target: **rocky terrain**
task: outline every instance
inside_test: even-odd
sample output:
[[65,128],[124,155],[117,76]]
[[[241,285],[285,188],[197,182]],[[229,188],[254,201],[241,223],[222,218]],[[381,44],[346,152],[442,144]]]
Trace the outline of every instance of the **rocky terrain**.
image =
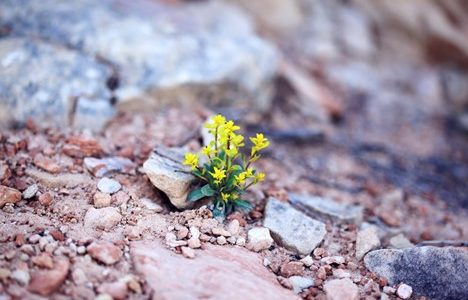
[[[409,4],[388,5],[388,1],[280,1],[151,1],[40,1],[5,1],[0,4],[0,123],[4,126],[0,133],[0,299],[465,299],[468,295],[468,217],[468,174],[466,106],[468,102],[467,77],[468,46],[459,33],[468,10],[460,1],[450,1],[451,5],[414,1]],[[268,176],[247,195],[255,208],[249,213],[235,213],[224,219],[215,219],[205,203],[194,206],[185,199],[193,178],[182,170],[181,153],[199,149],[204,144],[203,122],[217,111],[237,121],[247,136],[262,131],[273,143],[256,166]],[[425,19],[438,20],[438,26],[423,26]]]

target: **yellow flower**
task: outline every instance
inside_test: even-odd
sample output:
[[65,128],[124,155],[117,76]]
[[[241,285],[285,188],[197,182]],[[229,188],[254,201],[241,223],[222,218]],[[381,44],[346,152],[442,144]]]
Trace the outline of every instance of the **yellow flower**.
[[256,174],[255,177],[255,181],[257,182],[261,182],[265,180],[265,173],[260,172]]
[[207,156],[208,157],[212,157],[210,156],[216,152],[215,148],[214,150],[210,145],[204,147],[203,147],[201,151],[201,153]]
[[251,167],[249,167],[246,172],[245,171],[247,177],[252,177],[253,175],[253,168]]
[[229,149],[225,149],[225,152],[228,157],[233,157],[238,153],[238,149],[234,145],[230,145],[230,148]]
[[256,137],[250,137],[251,142],[254,144],[251,151],[251,156],[252,156],[257,152],[269,146],[270,142],[265,138],[263,134],[257,132]]
[[210,173],[213,177],[215,180],[215,182],[219,184],[223,178],[224,179],[226,177],[225,172],[225,170],[218,169],[217,167],[214,167],[214,172],[210,172]]
[[238,135],[233,133],[230,137],[230,144],[231,144],[237,147],[243,147],[244,145],[243,140],[244,142],[244,137],[242,135]]
[[239,175],[235,176],[235,177],[237,184],[241,184],[245,183],[245,181],[247,178],[247,173],[245,172],[241,172]]
[[191,166],[193,170],[194,169],[198,166],[198,163],[199,159],[197,154],[191,153],[186,153],[185,155],[185,159],[183,163],[185,165]]
[[225,193],[221,192],[222,199],[226,202],[228,201],[231,195],[229,193]]
[[205,124],[205,128],[211,129],[215,129],[219,127],[224,124],[225,124],[226,120],[225,117],[219,114],[215,116],[213,116],[210,120],[211,122]]

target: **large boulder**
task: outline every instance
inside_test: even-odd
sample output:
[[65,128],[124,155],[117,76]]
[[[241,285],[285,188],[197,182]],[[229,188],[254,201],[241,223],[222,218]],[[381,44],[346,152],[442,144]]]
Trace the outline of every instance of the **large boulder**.
[[6,125],[13,122],[23,122],[30,117],[41,121],[41,125],[73,125],[77,127],[88,127],[98,129],[115,113],[110,101],[111,95],[106,85],[106,81],[110,74],[110,69],[93,58],[57,45],[52,45],[41,41],[22,38],[6,38],[0,40],[0,125]]
[[276,242],[291,250],[298,252],[299,254],[308,255],[319,245],[325,236],[326,232],[325,224],[312,218],[297,210],[287,203],[279,201],[275,198],[269,198],[265,210],[264,226],[269,228]]
[[[67,74],[78,71],[95,76],[93,83],[82,83],[80,87],[102,86],[107,96],[106,84],[121,105],[142,108],[141,101],[137,101],[138,105],[132,105],[134,99],[150,99],[164,102],[173,100],[182,101],[193,97],[193,93],[186,93],[187,89],[200,93],[210,91],[223,93],[216,99],[202,99],[215,102],[225,98],[251,99],[248,107],[266,108],[269,97],[265,97],[269,90],[268,84],[276,69],[277,54],[274,47],[255,35],[253,25],[243,12],[233,6],[215,1],[178,5],[152,1],[137,1],[125,2],[114,0],[97,1],[82,0],[65,3],[59,0],[47,0],[39,2],[32,0],[15,1],[7,0],[0,3],[0,24],[12,29],[10,35],[27,37],[34,44],[38,43],[37,37],[55,45],[60,45],[92,58],[98,58],[113,74],[96,72],[86,73],[77,57],[64,61],[41,61],[41,75],[35,83],[39,86],[46,84],[51,67],[62,66],[57,71],[53,70],[51,86],[56,86],[55,90],[47,91],[49,96],[35,95],[41,99],[30,97],[27,107],[38,106],[54,95],[60,95],[61,87],[70,85],[71,78],[65,77],[62,82],[57,83],[54,76],[60,69]],[[14,89],[11,85],[24,76],[29,77],[38,72],[31,72],[25,67],[7,75],[9,81],[4,85],[9,89]],[[58,118],[63,119],[61,105],[48,105],[49,110],[59,113]],[[18,107],[18,98],[14,94],[9,97],[8,107]],[[19,55],[13,55],[6,61],[11,61]],[[34,115],[31,110],[23,115]],[[155,93],[158,97],[146,97]],[[37,58],[28,58],[29,63]],[[241,97],[232,97],[234,92]]]
[[403,282],[411,286],[416,294],[428,296],[433,299],[465,299],[468,294],[468,286],[466,283],[468,276],[468,250],[465,248],[456,248],[450,247],[446,248],[428,247],[415,247],[402,250],[387,249],[372,251],[365,256],[364,261],[367,268],[371,271],[387,279],[392,286]]
[[194,259],[187,259],[167,249],[158,241],[133,242],[130,247],[130,252],[136,272],[140,273],[150,288],[154,291],[153,299],[198,299],[202,298],[219,299],[298,299],[292,292],[282,287],[278,282],[275,275],[267,270],[263,265],[261,257],[255,253],[238,247],[218,246],[206,244],[206,249],[197,252]]

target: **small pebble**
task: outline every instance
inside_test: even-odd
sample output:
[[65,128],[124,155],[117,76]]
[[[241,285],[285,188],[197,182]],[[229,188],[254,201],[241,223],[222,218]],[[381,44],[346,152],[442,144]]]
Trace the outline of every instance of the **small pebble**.
[[103,177],[98,183],[97,187],[101,192],[111,194],[115,193],[121,189],[121,184],[117,181],[116,180],[105,177]]

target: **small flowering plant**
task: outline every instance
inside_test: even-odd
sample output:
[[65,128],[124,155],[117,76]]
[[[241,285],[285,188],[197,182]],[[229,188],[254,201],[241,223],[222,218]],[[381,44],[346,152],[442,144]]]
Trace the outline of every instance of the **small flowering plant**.
[[[213,201],[213,212],[215,216],[224,216],[236,210],[249,211],[252,207],[251,203],[241,198],[249,187],[265,179],[265,174],[257,171],[250,165],[260,158],[260,151],[269,146],[269,141],[265,138],[263,134],[259,133],[254,137],[249,137],[252,144],[249,156],[238,151],[245,146],[244,139],[242,135],[236,133],[240,128],[232,120],[227,121],[225,117],[221,115],[216,115],[209,120],[205,125],[212,137],[212,139],[207,146],[203,147],[200,153],[186,153],[185,157],[184,164],[191,167],[192,174],[201,180],[202,186],[190,192],[188,196],[188,201],[197,201],[206,197],[212,197]],[[207,162],[200,166],[201,155],[205,157]]]

